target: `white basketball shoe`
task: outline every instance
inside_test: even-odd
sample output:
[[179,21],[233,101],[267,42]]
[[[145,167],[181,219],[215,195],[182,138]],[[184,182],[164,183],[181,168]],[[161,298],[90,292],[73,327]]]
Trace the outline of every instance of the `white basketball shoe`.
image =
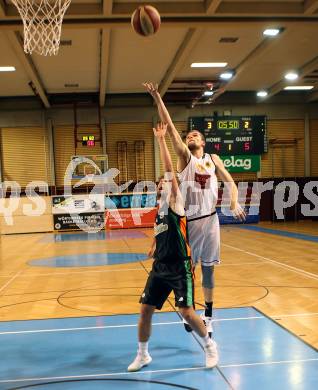
[[142,367],[146,366],[151,363],[152,359],[148,352],[147,354],[142,354],[138,352],[136,357],[134,361],[128,366],[128,371],[131,372],[139,371]]
[[218,364],[219,358],[216,341],[210,340],[210,343],[204,347],[206,359],[206,367],[208,368],[212,368],[216,366]]

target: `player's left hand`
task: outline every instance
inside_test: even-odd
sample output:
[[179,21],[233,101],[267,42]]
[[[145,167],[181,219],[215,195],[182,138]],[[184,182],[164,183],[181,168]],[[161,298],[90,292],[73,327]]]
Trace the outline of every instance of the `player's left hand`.
[[234,218],[239,220],[243,222],[246,218],[246,214],[245,210],[241,207],[241,205],[237,203],[235,207],[230,209],[232,213]]
[[152,246],[149,250],[147,256],[148,254],[148,258],[152,258],[154,254],[155,250],[156,249]]

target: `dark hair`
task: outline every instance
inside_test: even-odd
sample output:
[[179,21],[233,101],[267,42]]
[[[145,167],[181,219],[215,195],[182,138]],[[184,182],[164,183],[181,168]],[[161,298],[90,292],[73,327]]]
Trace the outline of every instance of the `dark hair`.
[[193,129],[192,130],[187,132],[185,136],[185,139],[187,135],[193,132],[198,132],[200,134],[202,141],[206,142],[205,135],[201,132],[199,130]]

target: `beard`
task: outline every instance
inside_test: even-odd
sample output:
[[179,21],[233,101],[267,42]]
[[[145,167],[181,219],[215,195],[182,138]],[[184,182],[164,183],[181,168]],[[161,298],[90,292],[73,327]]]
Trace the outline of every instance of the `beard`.
[[199,149],[202,147],[198,145],[194,142],[190,142],[187,146],[189,147],[187,148],[191,151],[194,151]]

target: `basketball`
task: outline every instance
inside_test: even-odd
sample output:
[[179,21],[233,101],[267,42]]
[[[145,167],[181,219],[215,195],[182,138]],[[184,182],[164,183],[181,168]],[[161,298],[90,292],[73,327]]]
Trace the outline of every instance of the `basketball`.
[[159,12],[153,7],[149,5],[144,5],[146,6],[141,6],[136,9],[132,15],[131,19],[131,23],[134,31],[140,35],[145,36],[149,36],[155,34],[158,30],[161,24],[161,20]]

